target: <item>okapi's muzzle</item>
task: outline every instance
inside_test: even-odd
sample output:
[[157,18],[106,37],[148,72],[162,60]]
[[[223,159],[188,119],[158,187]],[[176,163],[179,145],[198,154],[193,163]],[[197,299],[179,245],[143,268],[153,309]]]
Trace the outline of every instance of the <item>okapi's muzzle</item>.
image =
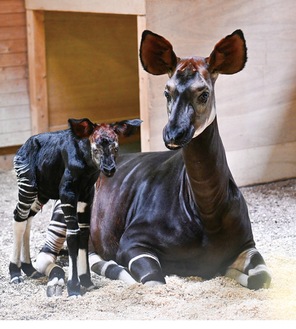
[[181,127],[181,128],[177,126],[178,127],[172,128],[169,124],[164,127],[163,134],[163,139],[166,147],[171,150],[176,150],[183,147],[184,146],[190,142],[194,134],[195,130],[194,126],[192,125],[191,125],[185,129],[185,128]]

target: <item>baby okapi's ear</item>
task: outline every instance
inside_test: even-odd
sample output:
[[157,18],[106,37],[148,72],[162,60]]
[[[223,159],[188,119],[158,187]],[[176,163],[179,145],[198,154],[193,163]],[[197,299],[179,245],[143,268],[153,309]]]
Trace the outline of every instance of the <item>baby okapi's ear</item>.
[[138,119],[134,119],[132,120],[126,120],[114,123],[115,124],[112,124],[114,130],[118,135],[122,135],[126,137],[130,136],[134,134],[135,134],[142,122],[142,120]]
[[227,36],[218,42],[215,47],[210,56],[206,60],[209,65],[209,70],[211,73],[232,74],[239,72],[243,69],[247,60],[247,49],[246,44],[242,30],[235,30],[232,34]]
[[71,130],[74,135],[79,138],[87,138],[93,133],[95,126],[89,119],[85,118],[81,119],[68,119],[68,122]]
[[178,59],[173,50],[173,48],[169,41],[161,36],[154,33],[146,29],[142,34],[142,38],[140,48],[140,58],[143,68],[149,73],[156,75],[167,74],[171,75],[175,69],[177,64]]

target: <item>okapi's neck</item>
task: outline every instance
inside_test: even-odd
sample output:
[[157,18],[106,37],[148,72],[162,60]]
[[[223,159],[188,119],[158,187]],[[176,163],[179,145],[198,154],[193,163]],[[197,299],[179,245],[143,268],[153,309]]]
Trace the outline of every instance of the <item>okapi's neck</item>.
[[192,193],[199,210],[203,222],[206,228],[210,231],[217,231],[220,227],[220,223],[215,220],[217,217],[217,212],[221,211],[227,199],[228,188],[227,187],[231,174],[227,162],[224,147],[220,137],[216,118],[203,132],[183,148],[183,156],[188,178]]

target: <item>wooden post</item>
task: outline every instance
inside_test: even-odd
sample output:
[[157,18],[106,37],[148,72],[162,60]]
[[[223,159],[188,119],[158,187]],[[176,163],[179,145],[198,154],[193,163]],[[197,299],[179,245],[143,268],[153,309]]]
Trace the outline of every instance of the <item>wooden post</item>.
[[[150,129],[149,104],[148,100],[149,86],[148,80],[149,78],[148,73],[143,70],[141,63],[139,58],[138,64],[139,78],[139,90],[140,112],[140,116],[143,121],[141,128],[141,152],[147,152],[151,150],[150,143]],[[142,15],[138,15],[137,18],[138,43],[138,50],[140,47],[142,33],[146,28],[146,16]]]
[[49,127],[48,112],[47,83],[46,78],[46,65],[45,42],[44,19],[44,11],[37,11],[27,10],[27,26],[28,48],[29,83],[30,102],[31,114],[31,121],[32,123],[31,128],[32,134],[36,134],[48,131]]

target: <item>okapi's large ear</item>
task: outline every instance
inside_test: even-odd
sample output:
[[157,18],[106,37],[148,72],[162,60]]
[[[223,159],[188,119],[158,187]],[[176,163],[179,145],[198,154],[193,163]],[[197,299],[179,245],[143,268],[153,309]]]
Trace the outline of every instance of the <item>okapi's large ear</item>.
[[138,119],[135,119],[131,120],[126,120],[114,123],[115,124],[112,124],[113,127],[115,132],[119,135],[122,135],[126,137],[130,136],[134,134],[135,134],[142,122],[142,120]]
[[85,118],[81,119],[68,119],[68,122],[71,130],[74,135],[79,138],[87,138],[93,133],[95,126],[89,119]]
[[209,65],[209,70],[211,73],[232,74],[239,72],[243,69],[247,60],[247,49],[245,39],[242,30],[235,30],[232,34],[227,36],[218,42],[215,47],[210,56],[206,60]]
[[169,41],[161,36],[154,33],[146,29],[142,34],[142,38],[140,48],[140,58],[143,68],[149,73],[156,75],[169,74],[170,76],[175,69],[177,64],[178,59],[173,50],[173,48]]

